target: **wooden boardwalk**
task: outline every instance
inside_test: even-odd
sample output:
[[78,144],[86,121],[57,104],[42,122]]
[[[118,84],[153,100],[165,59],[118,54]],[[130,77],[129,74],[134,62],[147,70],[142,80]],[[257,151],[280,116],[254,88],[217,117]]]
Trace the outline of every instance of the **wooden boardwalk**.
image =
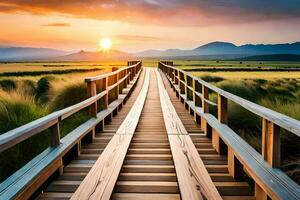
[[[108,74],[87,79],[88,91],[91,97],[86,101],[38,120],[26,126],[9,132],[0,139],[0,150],[2,151],[27,138],[50,127],[53,142],[51,146],[6,180],[0,184],[0,199],[37,199],[50,200],[54,199],[63,200],[67,199],[78,200],[92,199],[117,200],[175,200],[218,199],[235,200],[274,199],[300,199],[300,187],[275,167],[277,157],[269,158],[277,151],[276,147],[269,145],[276,145],[276,138],[271,137],[273,129],[267,129],[269,136],[265,139],[269,149],[265,151],[269,156],[262,157],[226,125],[227,117],[227,98],[239,99],[209,85],[173,67],[171,62],[159,62],[159,69],[153,68],[142,68],[141,62],[129,62],[127,67]],[[59,138],[59,122],[71,115],[89,106],[90,119],[63,138]],[[278,123],[282,128],[287,128],[297,135],[300,127],[300,122],[277,113],[264,110],[264,115],[270,124],[275,116],[283,117],[287,121]],[[210,102],[207,86],[221,94],[218,103]],[[218,106],[218,120],[208,112],[208,104]],[[98,104],[101,99],[104,103],[104,108],[100,109]],[[251,108],[252,104],[247,104],[245,99],[243,106]]]

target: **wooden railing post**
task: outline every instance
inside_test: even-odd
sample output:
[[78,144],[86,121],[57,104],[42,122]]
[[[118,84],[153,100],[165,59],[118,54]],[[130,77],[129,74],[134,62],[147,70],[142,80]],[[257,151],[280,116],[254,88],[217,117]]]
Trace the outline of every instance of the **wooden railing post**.
[[[196,94],[197,89],[196,86],[197,88],[197,83],[196,79],[193,78],[192,80],[193,96],[193,102],[195,106],[196,107],[200,107],[201,105],[200,99]],[[196,113],[198,112],[194,112],[194,119],[197,124],[200,124],[201,123],[200,116]]]
[[179,75],[178,70],[175,70],[174,72],[175,78],[174,76],[175,80],[175,85],[178,85],[179,83],[179,79],[178,81],[179,77],[178,73]]
[[255,184],[255,199],[258,200],[268,200],[268,196],[262,188],[256,183]]
[[128,69],[126,69],[126,75],[128,75],[129,73],[129,75],[126,79],[125,84],[126,82],[125,87],[127,87],[127,86],[130,82],[130,70]]
[[[235,155],[233,150],[229,147],[228,148],[228,169],[229,173],[234,179],[238,180],[242,179],[243,173],[243,166],[240,161],[239,161]],[[220,143],[223,142],[220,138]]]
[[185,86],[182,82],[186,81],[184,79],[184,73],[183,75],[180,71],[179,73],[179,86],[180,94],[185,94]]
[[227,124],[228,122],[228,105],[227,98],[224,97],[219,94],[218,95],[218,119],[220,123]]
[[[201,99],[202,103],[202,107],[203,113],[208,113],[209,111],[209,106],[207,102],[204,100],[209,98],[209,92],[208,88],[204,85],[202,83],[202,95]],[[209,138],[211,138],[212,134],[212,130],[211,128],[203,117],[201,119],[201,127],[204,132],[207,136]]]
[[187,110],[188,108],[187,100],[188,101],[189,100],[190,100],[192,99],[189,99],[188,88],[188,79],[187,81],[188,78],[186,74],[183,74],[183,80],[185,84],[184,85],[184,93],[187,101],[186,101],[184,101],[184,105]]
[[[129,71],[130,75],[129,78],[129,82],[127,83],[131,83],[130,82],[133,78],[133,73],[132,68],[130,68],[126,70]],[[128,61],[127,64],[127,66],[130,66],[131,65],[131,61]]]
[[60,119],[57,120],[59,121],[50,128],[51,130],[51,139],[50,146],[52,147],[56,147],[60,145]]
[[136,71],[137,66],[133,67],[133,79],[136,74],[137,70]]
[[181,86],[182,85],[181,80],[181,76],[179,70],[178,72],[178,86],[179,92],[178,90],[179,95],[179,99],[181,99],[180,94],[182,93]]
[[209,98],[209,92],[208,88],[204,85],[202,85],[202,105],[203,113],[208,113],[209,111],[209,104],[204,100],[207,99]]
[[[118,83],[120,75],[119,73],[121,72],[119,72],[115,75],[115,79],[114,82],[117,83]],[[118,100],[119,90],[120,87],[119,86],[119,83],[116,87],[117,92],[116,93],[117,97],[116,97]],[[113,67],[112,70],[113,72],[118,70],[118,68],[117,67]]]
[[280,141],[280,127],[272,122],[269,121],[265,119],[262,119],[262,155],[263,159],[267,161],[272,167],[280,167]]
[[108,96],[109,98],[108,89],[108,77],[106,77],[102,79],[102,85],[101,83],[102,87],[102,91],[107,91],[107,94],[103,97],[104,99],[104,109],[107,109],[108,107]]
[[[96,95],[96,82],[94,81],[91,81],[87,82],[87,85],[88,97],[91,97]],[[91,103],[90,110],[90,112],[89,110],[91,116],[93,117],[97,117],[97,101],[95,101],[92,105]]]
[[174,82],[174,71],[171,67],[170,69],[170,77],[172,82]]

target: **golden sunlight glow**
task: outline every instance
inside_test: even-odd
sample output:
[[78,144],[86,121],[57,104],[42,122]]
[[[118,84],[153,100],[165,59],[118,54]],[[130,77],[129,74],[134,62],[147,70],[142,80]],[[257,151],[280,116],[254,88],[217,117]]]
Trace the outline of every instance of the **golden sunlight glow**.
[[112,42],[110,38],[102,38],[100,42],[100,46],[102,50],[109,50],[111,48],[112,44]]

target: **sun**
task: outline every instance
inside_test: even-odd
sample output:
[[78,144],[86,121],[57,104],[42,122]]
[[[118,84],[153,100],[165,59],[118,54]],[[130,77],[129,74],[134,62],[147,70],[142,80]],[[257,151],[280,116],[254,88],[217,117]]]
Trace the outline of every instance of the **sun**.
[[111,48],[112,44],[112,40],[109,38],[106,37],[101,39],[99,44],[101,49],[104,50],[109,50]]

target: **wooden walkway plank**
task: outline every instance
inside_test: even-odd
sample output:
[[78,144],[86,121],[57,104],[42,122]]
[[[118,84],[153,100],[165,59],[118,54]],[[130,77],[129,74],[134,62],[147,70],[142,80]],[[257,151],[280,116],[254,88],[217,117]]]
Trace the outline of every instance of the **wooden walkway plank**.
[[197,199],[222,199],[218,192],[209,175],[207,171],[203,162],[199,156],[197,151],[191,139],[177,114],[175,109],[172,104],[165,88],[161,77],[158,71],[156,70],[161,106],[162,107],[164,120],[168,134],[168,136],[175,165],[176,173],[177,175],[182,199],[190,200]]
[[160,102],[155,70],[151,68],[150,85],[145,104],[136,130],[130,145],[116,185],[112,196],[112,200],[128,197],[130,199],[139,199],[141,198],[150,200],[165,199],[180,199],[178,183],[168,138],[166,129],[164,123]]
[[140,117],[149,87],[149,71],[147,68],[143,86],[140,93],[135,102],[132,108],[128,114],[115,135],[109,143],[103,152],[94,165],[89,173],[80,185],[73,195],[71,199],[75,200],[80,199],[82,200],[87,199],[109,199],[110,197],[117,179],[127,152],[127,151]]

